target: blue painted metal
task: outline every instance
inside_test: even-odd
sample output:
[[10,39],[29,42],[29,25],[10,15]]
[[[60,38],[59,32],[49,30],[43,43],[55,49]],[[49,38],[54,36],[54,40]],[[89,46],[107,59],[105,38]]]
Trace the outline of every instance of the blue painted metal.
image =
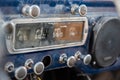
[[[108,1],[108,0],[103,2],[102,0],[94,1],[88,0],[90,1],[86,0],[88,1],[84,0],[0,0],[0,4],[1,10],[3,13],[4,14],[8,15],[9,14],[21,14],[21,8],[26,4],[32,5],[35,4],[39,5],[41,8],[41,5],[45,4],[49,5],[49,7],[53,8],[57,5],[61,5],[59,4],[66,6],[65,8],[67,12],[70,12],[71,4],[79,4],[77,5],[83,4],[87,5],[89,7],[114,7],[114,3],[112,1]],[[41,13],[45,14],[45,12],[42,12],[43,11],[45,10],[41,10],[41,12]],[[53,10],[54,13],[56,10]],[[49,14],[51,13],[46,13],[48,14]],[[66,8],[67,6],[67,10]],[[53,14],[52,12],[51,14]]]
[[[42,9],[41,13],[44,14],[46,13],[47,16],[50,16],[47,14],[52,14],[53,12],[55,15],[55,11],[54,6],[57,5],[61,4],[68,8],[67,9],[66,13],[65,10],[62,10],[58,8],[58,11],[62,11],[57,13],[60,15],[69,14],[70,16],[68,17],[78,16],[79,18],[79,15],[70,15],[70,10],[71,4],[79,4],[77,5],[83,4],[87,5],[88,9],[91,7],[94,9],[94,7],[100,7],[105,8],[110,7],[108,8],[113,9],[114,7],[114,5],[112,1],[105,1],[99,0],[95,1],[87,0],[88,1],[84,0],[0,0],[0,9],[4,20],[7,21],[8,21],[13,18],[23,18],[23,16],[20,10],[24,4],[31,4],[29,5],[35,4],[40,5],[41,9]],[[13,62],[15,64],[15,68],[20,67],[18,66],[23,66],[26,60],[32,58],[35,63],[42,60],[43,58],[44,57],[48,55],[51,56],[52,60],[51,65],[50,65],[44,69],[47,70],[49,70],[63,67],[67,67],[66,63],[64,64],[60,64],[58,60],[59,60],[59,58],[60,54],[65,53],[70,57],[70,56],[74,55],[75,52],[79,50],[80,51],[84,54],[88,54],[88,47],[89,43],[90,35],[89,35],[86,42],[85,45],[77,47],[65,48],[61,49],[49,50],[45,51],[41,51],[24,54],[18,54],[12,55],[8,54],[6,61]],[[115,69],[120,67],[120,61],[118,61],[112,66],[104,68],[97,69],[90,66],[91,65],[87,66],[85,65],[80,61],[78,61],[76,65],[76,68],[78,68],[78,70],[82,70],[87,73],[92,74],[94,74],[102,71],[111,70]],[[89,20],[89,34],[91,33],[92,23],[91,20],[92,16],[95,16],[96,19],[101,16],[104,16],[105,14],[101,9],[100,14],[99,16],[98,13],[90,11],[87,16]],[[111,12],[113,13],[111,14],[107,14],[106,15],[117,16],[115,10]],[[48,13],[46,12],[44,12],[44,8],[48,9],[48,11]],[[46,4],[48,4],[50,5],[49,8],[48,7]],[[32,70],[31,70],[27,72],[32,72]],[[18,16],[14,17],[12,17],[16,15]],[[108,11],[107,11],[108,13],[110,12]],[[9,17],[8,15],[9,13]]]
[[97,7],[102,6],[109,7],[113,7],[114,5],[112,1],[107,1],[109,0],[105,1],[104,0],[104,4],[102,0],[94,1],[88,0],[90,1],[86,0],[88,1],[84,0],[0,0],[0,6],[19,6],[19,4],[50,4],[52,6],[56,4],[66,4],[64,5],[69,6],[71,3],[76,4],[80,4],[78,5],[82,4],[86,4],[88,6],[93,6]]

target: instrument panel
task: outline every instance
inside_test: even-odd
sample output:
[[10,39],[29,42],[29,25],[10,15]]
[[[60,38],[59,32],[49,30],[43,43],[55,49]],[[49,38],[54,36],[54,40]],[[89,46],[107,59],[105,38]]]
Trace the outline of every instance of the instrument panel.
[[[4,41],[0,41],[1,46],[2,45],[0,49],[0,53],[5,55],[3,66],[5,71],[9,74],[11,78],[15,77],[16,79],[21,80],[27,77],[32,74],[35,75],[40,75],[46,71],[58,69],[67,67],[71,68],[75,68],[81,72],[85,72],[85,74],[95,74],[104,71],[113,70],[119,68],[120,64],[119,55],[119,38],[116,38],[116,35],[119,34],[119,19],[114,17],[118,17],[116,12],[114,3],[110,0],[54,0],[44,0],[46,1],[38,0],[27,0],[29,1],[22,0],[18,1],[14,0],[9,1],[9,0],[4,1],[0,1],[0,9],[1,15],[0,17],[3,22],[1,22],[1,26],[0,30],[4,32],[5,30],[5,35],[0,36]],[[105,21],[108,20],[108,22]]]
[[[7,45],[8,50],[12,53],[19,53],[35,51],[47,50],[51,49],[62,48],[74,46],[80,46],[84,44],[86,40],[88,32],[88,23],[87,18],[83,17],[79,17],[81,18],[57,18],[41,19],[37,19],[33,21],[33,20],[26,19],[22,20],[14,20],[7,24],[11,24],[11,27],[13,32],[10,33],[10,35],[8,35],[6,39]],[[9,25],[8,25],[5,27],[9,27]],[[10,37],[12,38],[9,38]]]

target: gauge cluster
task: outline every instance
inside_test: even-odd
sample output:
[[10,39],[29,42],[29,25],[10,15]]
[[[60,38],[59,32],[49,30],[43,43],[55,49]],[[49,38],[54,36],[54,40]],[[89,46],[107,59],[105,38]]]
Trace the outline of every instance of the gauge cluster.
[[[10,52],[17,53],[19,53],[35,51],[47,50],[51,49],[62,48],[73,46],[80,46],[84,44],[86,40],[88,32],[88,22],[86,17],[82,17],[80,18],[75,18],[69,19],[71,18],[57,18],[41,19],[37,19],[33,21],[31,20],[17,20],[17,19],[10,22],[9,24],[13,24],[12,26],[13,32],[7,37],[11,37],[10,39],[6,37],[7,47]],[[9,27],[9,25],[5,26],[8,27]],[[62,19],[63,19],[65,20],[63,21]]]
[[[120,20],[117,13],[115,6],[112,0],[10,0],[12,1],[6,0],[0,0],[0,25],[1,23],[0,32],[0,43],[1,45],[0,50],[0,54],[4,55],[1,67],[2,66],[7,73],[8,73],[12,80],[16,80],[14,78],[21,80],[28,78],[28,79],[27,80],[33,80],[34,77],[32,75],[36,76],[44,74],[44,71],[52,71],[63,68],[73,69],[74,67],[78,73],[81,72],[86,75],[90,74],[94,74],[105,71],[108,71],[120,68],[120,49],[119,51],[120,43],[120,38],[116,35],[120,34]],[[32,76],[31,79],[29,79],[30,76]]]

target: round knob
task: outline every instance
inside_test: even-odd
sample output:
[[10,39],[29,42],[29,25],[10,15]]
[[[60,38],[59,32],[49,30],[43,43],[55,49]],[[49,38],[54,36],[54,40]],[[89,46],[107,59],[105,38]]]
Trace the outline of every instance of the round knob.
[[15,70],[15,75],[16,79],[20,80],[24,79],[27,75],[27,69],[23,66],[20,67]]
[[85,16],[87,13],[87,6],[83,4],[79,6],[78,11],[80,15],[81,16]]
[[6,62],[5,69],[8,73],[9,71],[9,73],[14,71],[14,64],[12,62],[8,62],[7,64]]
[[10,22],[9,22],[5,24],[5,32],[8,34],[14,33],[13,32],[14,23]]
[[76,62],[76,58],[73,56],[72,56],[68,58],[67,62],[67,66],[71,68],[72,67],[74,66]]
[[42,73],[44,70],[44,64],[41,62],[39,62],[35,64],[34,67],[34,73],[37,75],[43,74]]
[[29,6],[30,5],[25,5],[22,10],[22,13],[26,15],[34,18],[39,16],[40,14],[40,10],[39,6],[35,5]]
[[82,60],[85,65],[88,65],[91,61],[92,58],[90,54],[84,55],[79,51],[78,50],[75,54],[76,61],[77,60]]
[[26,59],[25,66],[27,69],[32,69],[32,67],[34,63],[35,62],[31,59],[28,59],[27,61]]
[[83,63],[86,65],[90,64],[92,58],[90,54],[86,55],[85,55],[83,59]]
[[87,6],[83,4],[79,6],[76,4],[75,4],[71,6],[71,13],[74,14],[79,13],[81,17],[82,16],[86,16],[87,12]]
[[65,63],[67,60],[67,55],[66,54],[62,54],[61,56],[60,54],[59,61],[61,63]]

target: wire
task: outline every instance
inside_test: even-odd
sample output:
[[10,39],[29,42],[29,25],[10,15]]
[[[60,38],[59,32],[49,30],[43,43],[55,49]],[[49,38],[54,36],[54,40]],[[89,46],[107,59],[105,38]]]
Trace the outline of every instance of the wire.
[[41,80],[41,78],[39,77],[36,78],[39,80]]

